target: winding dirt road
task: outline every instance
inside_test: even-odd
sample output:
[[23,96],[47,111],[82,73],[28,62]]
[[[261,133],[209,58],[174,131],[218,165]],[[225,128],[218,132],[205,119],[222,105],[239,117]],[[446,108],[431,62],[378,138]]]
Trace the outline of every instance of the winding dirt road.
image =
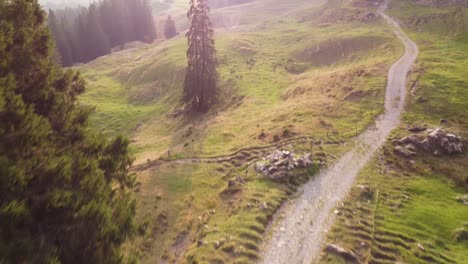
[[342,157],[330,168],[322,172],[299,189],[300,195],[284,210],[285,218],[276,223],[271,240],[267,241],[264,246],[263,258],[259,263],[272,264],[297,264],[301,263],[310,264],[319,257],[325,236],[333,222],[335,216],[331,212],[338,202],[344,199],[353,185],[356,177],[378,148],[383,144],[389,133],[399,125],[400,117],[404,107],[406,92],[406,84],[408,72],[416,60],[418,53],[418,47],[403,31],[395,20],[388,16],[384,12],[390,0],[386,0],[378,9],[378,14],[384,18],[394,29],[397,37],[402,41],[405,47],[405,54],[395,63],[391,67],[388,74],[385,102],[385,112],[376,119],[376,127],[368,130],[357,138],[356,146]]

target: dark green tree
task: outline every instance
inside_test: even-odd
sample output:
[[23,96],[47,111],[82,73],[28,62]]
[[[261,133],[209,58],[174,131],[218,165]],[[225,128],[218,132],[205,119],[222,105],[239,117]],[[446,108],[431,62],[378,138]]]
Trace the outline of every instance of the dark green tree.
[[143,37],[143,41],[150,43],[154,41],[157,37],[154,19],[152,14],[152,10],[150,5],[149,0],[140,0],[141,2],[141,22],[144,31],[142,35]]
[[89,43],[89,51],[88,49],[90,59],[94,59],[105,54],[109,54],[111,49],[108,37],[104,32],[101,25],[99,17],[99,11],[95,4],[91,4],[88,10],[87,19],[87,33],[88,37],[87,40]]
[[169,39],[177,35],[177,32],[174,20],[173,21],[171,17],[170,14],[165,22],[164,29],[165,33],[165,37],[168,39]]
[[36,0],[0,0],[0,194],[0,263],[122,263],[121,245],[134,233],[135,201],[131,192],[135,179],[128,171],[132,161],[128,151],[128,141],[120,137],[109,141],[90,129],[87,121],[90,110],[79,105],[76,99],[84,90],[85,84],[77,72],[61,69],[52,58],[54,47],[46,22],[46,15]]
[[136,40],[143,41],[150,43],[156,38],[156,32],[151,8],[147,0],[104,0],[100,2],[92,4],[87,8],[82,7],[76,8],[69,8],[62,10],[56,10],[50,13],[49,20],[49,24],[57,43],[58,50],[62,58],[63,63],[66,67],[79,62],[84,63],[111,52],[111,48]]
[[53,34],[55,39],[58,54],[61,55],[58,57],[60,57],[58,61],[67,66],[71,64],[73,59],[71,51],[69,46],[68,45],[67,39],[65,34],[63,25],[56,16],[54,12],[51,10],[49,10],[49,17],[48,19],[49,27]]
[[193,110],[200,112],[207,111],[210,107],[216,101],[218,93],[217,86],[217,77],[218,79],[216,53],[214,39],[214,31],[209,16],[210,9],[208,4],[208,0],[190,0],[190,6],[187,14],[190,24],[189,30],[186,34],[188,45],[187,55],[188,61],[184,85],[183,101]]

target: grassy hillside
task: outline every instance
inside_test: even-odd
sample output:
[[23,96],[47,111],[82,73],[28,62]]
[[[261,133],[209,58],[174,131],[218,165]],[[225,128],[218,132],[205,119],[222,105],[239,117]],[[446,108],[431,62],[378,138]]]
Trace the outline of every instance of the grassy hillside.
[[[187,117],[178,114],[186,61],[185,56],[186,43],[183,35],[160,43],[118,52],[79,67],[88,82],[88,90],[80,99],[83,104],[96,106],[96,112],[92,117],[93,125],[108,136],[123,134],[130,137],[137,164],[144,164],[159,159],[168,159],[167,150],[171,152],[171,159],[184,157],[224,155],[239,151],[230,161],[216,163],[186,164],[170,163],[138,171],[138,220],[141,224],[141,236],[127,248],[140,256],[143,263],[168,262],[187,260],[199,263],[248,263],[256,261],[258,249],[270,217],[289,196],[294,194],[296,186],[314,174],[318,166],[308,171],[299,171],[297,180],[284,183],[274,182],[257,175],[250,165],[276,147],[294,150],[298,153],[312,152],[316,161],[330,162],[350,146],[346,142],[372,124],[375,117],[381,112],[388,68],[402,54],[402,47],[384,21],[374,14],[375,5],[363,0],[350,2],[332,1],[322,4],[317,1],[304,1],[258,0],[248,4],[213,10],[213,21],[231,21],[229,26],[219,26],[216,32],[216,45],[220,62],[220,86],[222,93],[220,103],[207,114]],[[227,181],[240,176],[246,181],[228,189]]]
[[[422,152],[412,161],[393,155],[393,147],[389,142],[368,167],[361,174],[359,181],[344,204],[338,208],[337,222],[329,235],[329,242],[351,249],[365,262],[374,263],[400,262],[405,263],[466,263],[468,248],[468,243],[466,235],[468,214],[468,207],[456,199],[468,192],[468,177],[467,170],[468,158],[465,154],[446,157],[436,157]],[[393,0],[388,13],[397,18],[420,47],[420,55],[409,85],[410,95],[407,101],[407,110],[400,129],[394,131],[393,140],[409,134],[405,128],[416,124],[431,127],[442,127],[467,139],[468,79],[467,73],[468,67],[468,10],[451,7],[433,8],[405,0]],[[344,259],[332,254],[324,254],[322,262],[337,263],[345,263]],[[441,124],[440,119],[447,119],[447,123]]]
[[[270,144],[275,135],[280,137],[286,129],[293,133],[307,134],[325,138],[328,130],[336,139],[348,139],[368,125],[381,108],[386,71],[389,65],[401,52],[401,48],[379,18],[364,24],[352,21],[340,23],[323,22],[318,19],[308,19],[302,16],[287,16],[280,20],[272,20],[245,32],[221,33],[217,34],[217,46],[220,62],[220,84],[223,94],[223,105],[206,116],[187,119],[171,115],[177,108],[181,94],[185,59],[186,41],[181,37],[153,46],[119,52],[99,59],[81,68],[89,83],[89,92],[82,99],[85,104],[100,105],[93,123],[109,135],[121,133],[131,137],[138,163],[157,158],[169,149],[181,156],[204,155],[215,155],[233,152],[243,146]],[[257,139],[263,131],[269,135],[262,140]],[[183,137],[189,130],[193,132],[190,137]]]

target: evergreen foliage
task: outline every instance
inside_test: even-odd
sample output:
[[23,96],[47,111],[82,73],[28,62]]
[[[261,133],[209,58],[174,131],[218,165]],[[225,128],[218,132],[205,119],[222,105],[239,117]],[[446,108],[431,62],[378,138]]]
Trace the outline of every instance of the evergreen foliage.
[[164,26],[165,34],[166,39],[169,39],[177,35],[178,34],[176,28],[174,20],[173,21],[170,15],[167,18],[167,19]]
[[216,52],[214,44],[214,33],[212,24],[209,17],[209,13],[210,9],[208,4],[208,0],[190,0],[190,6],[187,15],[190,22],[190,26],[186,35],[188,42],[188,47],[187,54],[188,62],[185,79],[183,101],[193,110],[201,112],[208,110],[211,105],[215,102],[218,93],[217,88],[217,77],[218,79]]
[[[54,47],[46,22],[46,15],[36,0],[0,0],[0,81],[0,263],[118,263],[123,262],[121,244],[134,234],[135,201],[131,192],[135,179],[128,171],[132,161],[128,151],[128,140],[119,137],[109,142],[99,134],[89,129],[87,120],[91,110],[77,104],[77,96],[84,91],[85,83],[78,73],[71,70],[64,71],[57,66],[52,56]],[[51,19],[57,19],[52,12]]]
[[151,8],[147,0],[105,0],[96,4],[92,4],[87,8],[78,8],[59,10],[49,12],[49,26],[54,36],[63,65],[68,66],[78,63],[84,63],[92,60],[100,56],[110,53],[112,47],[119,46],[131,41],[142,41],[150,43],[156,38],[156,33]]

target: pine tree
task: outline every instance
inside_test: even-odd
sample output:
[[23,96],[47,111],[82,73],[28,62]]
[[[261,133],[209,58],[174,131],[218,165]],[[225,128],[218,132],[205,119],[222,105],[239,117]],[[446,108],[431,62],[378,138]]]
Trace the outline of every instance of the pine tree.
[[138,34],[137,39],[149,43],[153,42],[156,37],[156,31],[155,27],[154,20],[148,0],[133,0],[136,1],[134,11],[134,16],[133,21],[135,30]]
[[62,23],[60,23],[55,14],[52,10],[49,10],[49,15],[48,22],[52,33],[53,33],[57,48],[60,59],[59,60],[63,65],[68,66],[72,64],[72,54],[69,46],[68,45],[67,39],[65,34],[64,31],[65,30]]
[[121,244],[134,233],[135,201],[130,190],[134,187],[134,177],[129,174],[128,170],[132,160],[129,155],[127,140],[119,137],[109,142],[88,127],[88,116],[91,110],[77,104],[77,96],[84,91],[84,82],[76,71],[69,70],[65,71],[56,65],[51,56],[54,48],[46,23],[46,15],[36,0],[0,0],[0,97],[0,263],[122,263]]
[[88,40],[90,43],[89,47],[90,59],[94,59],[100,56],[110,53],[110,45],[109,40],[107,36],[104,32],[100,23],[99,15],[98,10],[95,4],[91,4],[88,10],[87,19],[87,24]]
[[216,53],[213,37],[214,33],[209,16],[209,10],[208,0],[190,0],[190,7],[187,14],[190,24],[189,30],[186,35],[188,42],[188,49],[187,54],[188,62],[185,79],[183,101],[193,110],[202,112],[208,110],[210,106],[214,103],[217,97],[217,66]]
[[100,2],[91,4],[88,8],[81,7],[55,11],[50,11],[49,22],[50,28],[54,35],[59,53],[65,66],[69,66],[77,62],[81,62],[85,63],[96,58],[107,54],[111,52],[111,48],[124,44],[128,42],[137,40],[151,43],[156,37],[156,32],[151,9],[148,0],[104,0]]
[[164,28],[165,32],[165,35],[166,39],[169,39],[177,35],[177,33],[174,20],[173,21],[170,15],[167,17],[167,21],[166,19]]

